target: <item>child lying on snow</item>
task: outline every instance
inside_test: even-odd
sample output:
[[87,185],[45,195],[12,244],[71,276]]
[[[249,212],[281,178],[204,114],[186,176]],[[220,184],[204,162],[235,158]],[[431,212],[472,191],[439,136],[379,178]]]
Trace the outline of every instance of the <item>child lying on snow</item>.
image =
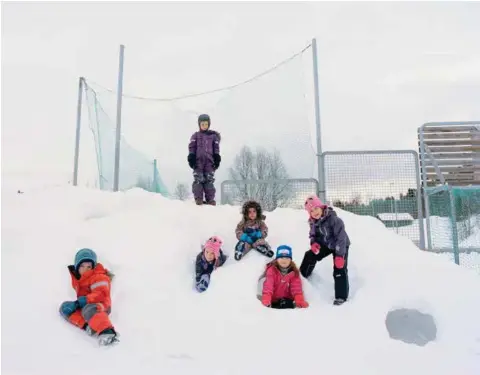
[[111,311],[111,304],[110,291],[112,274],[101,265],[103,264],[97,263],[97,256],[93,250],[84,248],[78,251],[75,256],[74,265],[67,266],[71,277],[72,287],[76,290],[77,298],[75,301],[67,301],[62,303],[59,310],[61,315],[69,322],[78,327],[86,331],[89,335],[97,337],[100,345],[108,345],[117,341],[117,334],[108,316]]
[[289,246],[284,245],[277,247],[276,259],[267,264],[265,272],[260,279],[260,284],[263,280],[262,298],[261,298],[262,304],[268,307],[281,309],[290,308],[306,308],[310,305],[304,299],[301,280],[299,272],[295,264],[292,260],[292,250]]
[[242,219],[238,224],[235,231],[237,239],[239,240],[235,248],[235,259],[239,260],[249,252],[253,248],[262,254],[271,258],[274,254],[269,245],[265,239],[268,234],[268,228],[264,221],[267,218],[262,213],[262,209],[259,203],[252,200],[245,202],[242,208]]
[[225,263],[227,256],[223,254],[221,247],[223,243],[219,237],[214,236],[207,240],[202,249],[202,251],[197,255],[195,268],[196,274],[196,288],[198,292],[202,292],[206,291],[209,285],[211,273],[217,268],[221,266]]
[[305,203],[305,208],[309,214],[310,234],[310,240],[311,246],[310,250],[306,252],[300,267],[301,274],[306,278],[310,276],[314,269],[317,262],[332,254],[334,262],[333,269],[335,296],[334,305],[342,305],[348,299],[349,291],[349,285],[347,264],[350,241],[345,229],[342,219],[338,217],[334,210],[326,205],[316,196],[309,196]]

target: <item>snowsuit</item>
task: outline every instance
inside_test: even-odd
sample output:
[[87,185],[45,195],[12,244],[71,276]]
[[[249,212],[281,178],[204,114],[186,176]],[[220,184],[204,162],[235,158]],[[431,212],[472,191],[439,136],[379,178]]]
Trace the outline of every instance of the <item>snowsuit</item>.
[[227,257],[221,249],[220,252],[219,257],[215,260],[211,262],[207,261],[204,255],[203,249],[202,252],[197,255],[195,266],[195,284],[197,291],[202,292],[208,289],[211,273],[217,268],[221,266],[225,263]]
[[345,265],[341,268],[337,268],[334,262],[333,273],[335,292],[335,299],[347,300],[349,293],[348,264],[348,255],[350,244],[350,240],[345,230],[343,220],[337,216],[336,212],[330,207],[326,207],[321,218],[317,220],[309,218],[310,230],[310,244],[316,243],[320,245],[320,250],[317,255],[311,250],[306,252],[300,267],[301,274],[306,278],[310,276],[314,269],[317,262],[331,254],[335,257],[342,257]]
[[241,253],[241,258],[245,255],[253,248],[262,254],[272,257],[274,255],[269,245],[265,239],[268,234],[268,228],[264,221],[265,216],[262,216],[262,219],[249,220],[242,219],[237,225],[235,232],[236,236],[239,241],[235,247],[235,251]]
[[73,287],[77,294],[77,300],[81,300],[84,296],[85,306],[78,306],[74,311],[71,307],[73,303],[69,301],[63,302],[60,308],[60,313],[66,320],[82,329],[87,329],[87,326],[96,333],[100,333],[108,329],[113,329],[113,326],[108,316],[111,311],[111,301],[110,294],[111,280],[109,272],[98,262],[94,268],[86,272],[81,277],[75,270],[75,266],[71,265],[68,267]]
[[192,192],[197,203],[203,202],[204,196],[207,203],[211,203],[215,202],[215,198],[216,190],[214,185],[215,179],[214,174],[220,163],[220,154],[219,145],[221,137],[217,131],[209,130],[195,132],[190,138],[188,159],[190,166],[193,170],[194,181],[192,185]]
[[271,302],[270,307],[275,308],[295,308],[295,302],[304,301],[302,285],[299,272],[293,264],[286,270],[280,269],[273,261],[266,266],[266,270],[264,275],[260,280],[264,277],[262,292],[262,298],[267,297]]

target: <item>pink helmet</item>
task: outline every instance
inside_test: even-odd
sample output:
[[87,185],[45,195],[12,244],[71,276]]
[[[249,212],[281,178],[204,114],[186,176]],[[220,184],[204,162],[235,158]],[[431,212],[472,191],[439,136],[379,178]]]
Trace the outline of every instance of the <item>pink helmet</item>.
[[217,236],[213,236],[208,239],[204,245],[204,250],[208,249],[212,251],[216,257],[214,258],[218,258],[220,254],[220,250],[223,243],[222,239]]
[[326,206],[327,207],[316,195],[312,195],[308,197],[307,196],[304,207],[307,212],[309,213],[314,209],[318,207],[322,208],[323,210]]

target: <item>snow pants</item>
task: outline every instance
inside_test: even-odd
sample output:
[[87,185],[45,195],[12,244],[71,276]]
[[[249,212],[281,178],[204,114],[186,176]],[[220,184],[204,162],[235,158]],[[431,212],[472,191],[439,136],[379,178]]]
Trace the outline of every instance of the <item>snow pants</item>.
[[215,180],[215,171],[213,167],[210,163],[204,164],[199,163],[193,173],[194,180],[192,186],[192,192],[196,201],[200,200],[203,201],[205,197],[205,200],[207,203],[215,201],[215,197],[216,191],[214,184]]
[[[340,269],[335,267],[333,264],[333,273],[335,293],[335,299],[339,298],[347,300],[349,295],[348,263],[348,256],[349,248],[347,247],[345,255],[345,262],[344,267]],[[300,268],[300,272],[304,278],[308,278],[313,271],[317,262],[320,261],[329,255],[334,255],[334,250],[321,247],[319,254],[315,254],[310,250],[306,252],[302,261]]]
[[63,307],[64,303],[62,303],[59,310],[61,315],[69,322],[74,325],[84,330],[87,324],[94,332],[99,333],[109,328],[114,328],[108,316],[111,312],[111,308],[109,306],[106,310],[103,305],[104,304],[99,303],[93,304],[86,304],[83,308],[75,310],[72,314],[68,315],[65,312]]

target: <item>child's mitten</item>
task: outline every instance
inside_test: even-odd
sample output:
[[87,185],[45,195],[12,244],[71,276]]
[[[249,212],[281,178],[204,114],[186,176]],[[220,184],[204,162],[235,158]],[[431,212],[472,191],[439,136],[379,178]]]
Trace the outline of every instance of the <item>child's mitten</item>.
[[271,301],[272,299],[271,295],[267,294],[263,294],[262,299],[262,301],[261,301],[264,306],[269,307],[271,305]]
[[296,307],[303,308],[305,308],[309,307],[309,306],[308,302],[306,302],[303,295],[301,294],[295,296],[295,303]]
[[250,243],[248,244],[253,244],[253,242],[254,242],[250,236],[245,233],[244,232],[240,238],[240,241]]
[[215,170],[218,169],[219,166],[221,161],[221,156],[219,154],[215,154],[213,155],[214,163],[214,168]]
[[257,232],[256,230],[252,236],[253,238],[253,236],[257,239],[263,238],[262,237],[262,232],[259,230],[257,230]]
[[87,300],[85,296],[82,296],[77,299],[78,305],[81,309],[82,308],[87,304]]
[[320,251],[320,247],[321,248],[319,244],[315,242],[311,244],[311,250],[314,254],[318,255]]
[[341,269],[345,268],[344,267],[345,261],[343,257],[339,256],[335,256],[334,260],[334,264],[336,268]]
[[195,169],[196,167],[196,155],[192,153],[191,152],[188,156],[188,161],[190,168]]

